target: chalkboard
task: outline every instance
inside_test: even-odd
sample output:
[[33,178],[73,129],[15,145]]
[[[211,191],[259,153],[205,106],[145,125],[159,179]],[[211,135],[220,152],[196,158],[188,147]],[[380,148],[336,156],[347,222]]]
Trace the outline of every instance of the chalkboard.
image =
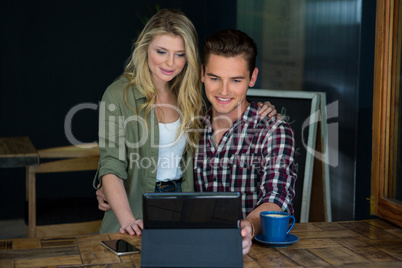
[[[298,222],[307,222],[309,218],[310,201],[313,176],[314,154],[317,136],[317,126],[322,115],[321,113],[320,100],[325,94],[318,92],[284,91],[261,89],[249,89],[247,95],[247,100],[251,102],[268,101],[275,105],[276,109],[286,120],[294,131],[296,152],[296,166],[298,177],[296,181],[296,195],[294,201],[295,217]],[[325,143],[321,146],[325,150]],[[318,179],[326,179],[322,177]]]

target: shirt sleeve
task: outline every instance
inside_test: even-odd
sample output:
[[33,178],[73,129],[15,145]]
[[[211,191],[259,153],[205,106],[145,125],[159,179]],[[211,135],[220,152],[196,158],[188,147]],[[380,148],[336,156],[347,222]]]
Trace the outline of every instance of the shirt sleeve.
[[125,136],[124,125],[121,119],[120,101],[116,97],[111,87],[107,89],[100,104],[99,127],[99,142],[100,156],[98,172],[98,179],[100,183],[102,176],[109,174],[113,174],[122,179],[127,179],[127,161],[125,145]]
[[283,211],[293,214],[294,210],[292,205],[295,194],[295,184],[297,176],[295,165],[295,150],[294,133],[288,124],[282,120],[278,120],[275,125],[266,133],[263,143],[262,152],[264,159],[261,178],[260,191],[260,195],[256,206],[266,202],[276,203]]

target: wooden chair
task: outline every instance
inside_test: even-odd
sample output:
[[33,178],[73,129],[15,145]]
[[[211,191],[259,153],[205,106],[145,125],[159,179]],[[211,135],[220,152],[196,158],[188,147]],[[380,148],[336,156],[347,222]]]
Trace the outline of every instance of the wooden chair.
[[[88,144],[79,147],[75,146],[69,146],[38,150],[40,160],[40,164],[27,167],[27,188],[28,210],[28,237],[38,237],[72,235],[83,234],[98,233],[101,222],[101,217],[103,213],[94,204],[93,211],[91,206],[91,213],[96,214],[96,219],[83,222],[66,223],[45,225],[37,225],[37,194],[36,175],[40,173],[54,173],[97,170],[99,157],[99,149],[97,143],[93,144]],[[56,212],[63,213],[62,208],[57,206],[52,212]],[[69,187],[74,190],[74,185],[69,185],[65,182],[62,187]],[[93,177],[88,177],[88,183],[92,185],[92,181]],[[46,159],[52,159],[46,162],[41,161]],[[93,199],[96,200],[95,193]],[[76,199],[75,203],[79,203]],[[66,204],[69,206],[72,204]],[[64,213],[65,216],[67,212]]]

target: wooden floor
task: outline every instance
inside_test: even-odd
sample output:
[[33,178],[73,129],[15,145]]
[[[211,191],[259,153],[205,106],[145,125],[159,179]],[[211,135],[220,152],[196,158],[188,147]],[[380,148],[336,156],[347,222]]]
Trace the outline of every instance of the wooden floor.
[[[350,267],[402,267],[402,228],[398,227],[383,220],[366,220],[361,221],[322,223],[297,223],[291,233],[299,237],[299,241],[287,247],[275,248],[254,242],[249,254],[244,257],[244,268],[263,267],[325,267],[329,266]],[[126,239],[141,249],[141,237],[131,237],[127,235],[113,234],[104,234],[100,235],[76,236],[69,237],[10,239],[0,241],[0,267],[140,267],[141,261],[141,254],[136,254],[118,257],[101,245],[101,241],[107,239]]]

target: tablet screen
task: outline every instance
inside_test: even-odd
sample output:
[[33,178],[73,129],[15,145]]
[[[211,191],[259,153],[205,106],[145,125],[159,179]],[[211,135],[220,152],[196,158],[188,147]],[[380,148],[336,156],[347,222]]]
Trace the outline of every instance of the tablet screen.
[[238,223],[241,218],[241,198],[239,193],[147,193],[143,195],[143,213],[144,229],[187,228],[238,228]]

